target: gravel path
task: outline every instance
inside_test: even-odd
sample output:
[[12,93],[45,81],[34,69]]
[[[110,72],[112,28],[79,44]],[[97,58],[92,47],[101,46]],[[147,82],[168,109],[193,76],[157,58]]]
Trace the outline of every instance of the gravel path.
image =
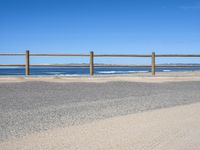
[[41,131],[56,127],[61,127],[86,123],[95,120],[116,116],[129,114],[160,108],[191,103],[200,102],[200,81],[194,82],[151,83],[121,82],[95,83],[58,83],[36,82],[8,83],[0,83],[0,141],[3,141],[9,138],[22,136],[34,132]]

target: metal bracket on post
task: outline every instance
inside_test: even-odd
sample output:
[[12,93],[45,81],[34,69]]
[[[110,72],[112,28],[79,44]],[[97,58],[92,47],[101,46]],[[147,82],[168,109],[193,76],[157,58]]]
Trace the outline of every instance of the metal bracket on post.
[[156,68],[155,61],[155,52],[152,52],[152,76],[155,76],[155,66]]
[[29,56],[30,58],[29,54],[29,50],[26,50],[26,58],[25,71],[26,76],[29,76],[30,74],[30,65]]
[[94,52],[92,50],[90,53],[90,76],[93,76],[94,74]]

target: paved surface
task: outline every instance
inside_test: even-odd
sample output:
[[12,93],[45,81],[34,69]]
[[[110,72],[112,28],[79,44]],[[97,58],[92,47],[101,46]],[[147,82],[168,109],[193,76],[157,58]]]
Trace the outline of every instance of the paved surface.
[[200,81],[187,82],[157,83],[147,83],[125,82],[90,83],[57,83],[37,82],[8,83],[0,83],[0,141],[4,141],[6,139],[25,135],[34,132],[41,131],[56,127],[61,127],[84,123],[99,119],[101,119],[115,116],[135,113],[143,111],[172,106],[198,102],[200,101]]

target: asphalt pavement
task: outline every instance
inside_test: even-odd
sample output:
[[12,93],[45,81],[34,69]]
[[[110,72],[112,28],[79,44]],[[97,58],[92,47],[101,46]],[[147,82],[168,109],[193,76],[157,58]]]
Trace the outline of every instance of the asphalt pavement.
[[39,132],[53,128],[69,126],[87,123],[97,120],[117,116],[130,114],[153,110],[154,109],[164,108],[193,103],[200,102],[200,81],[177,82],[163,83],[148,83],[126,82],[89,83],[53,83],[34,81],[27,81],[29,82],[13,83],[0,83],[0,142],[10,138],[23,136],[35,132]]

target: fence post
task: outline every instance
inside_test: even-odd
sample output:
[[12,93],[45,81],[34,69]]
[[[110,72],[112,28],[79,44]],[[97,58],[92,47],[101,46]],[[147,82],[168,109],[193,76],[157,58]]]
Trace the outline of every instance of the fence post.
[[155,66],[156,68],[155,61],[155,52],[152,52],[152,76],[155,76]]
[[90,76],[93,76],[94,72],[94,52],[92,51],[90,51]]
[[25,71],[26,76],[30,75],[30,67],[29,54],[29,50],[26,50],[26,58]]

